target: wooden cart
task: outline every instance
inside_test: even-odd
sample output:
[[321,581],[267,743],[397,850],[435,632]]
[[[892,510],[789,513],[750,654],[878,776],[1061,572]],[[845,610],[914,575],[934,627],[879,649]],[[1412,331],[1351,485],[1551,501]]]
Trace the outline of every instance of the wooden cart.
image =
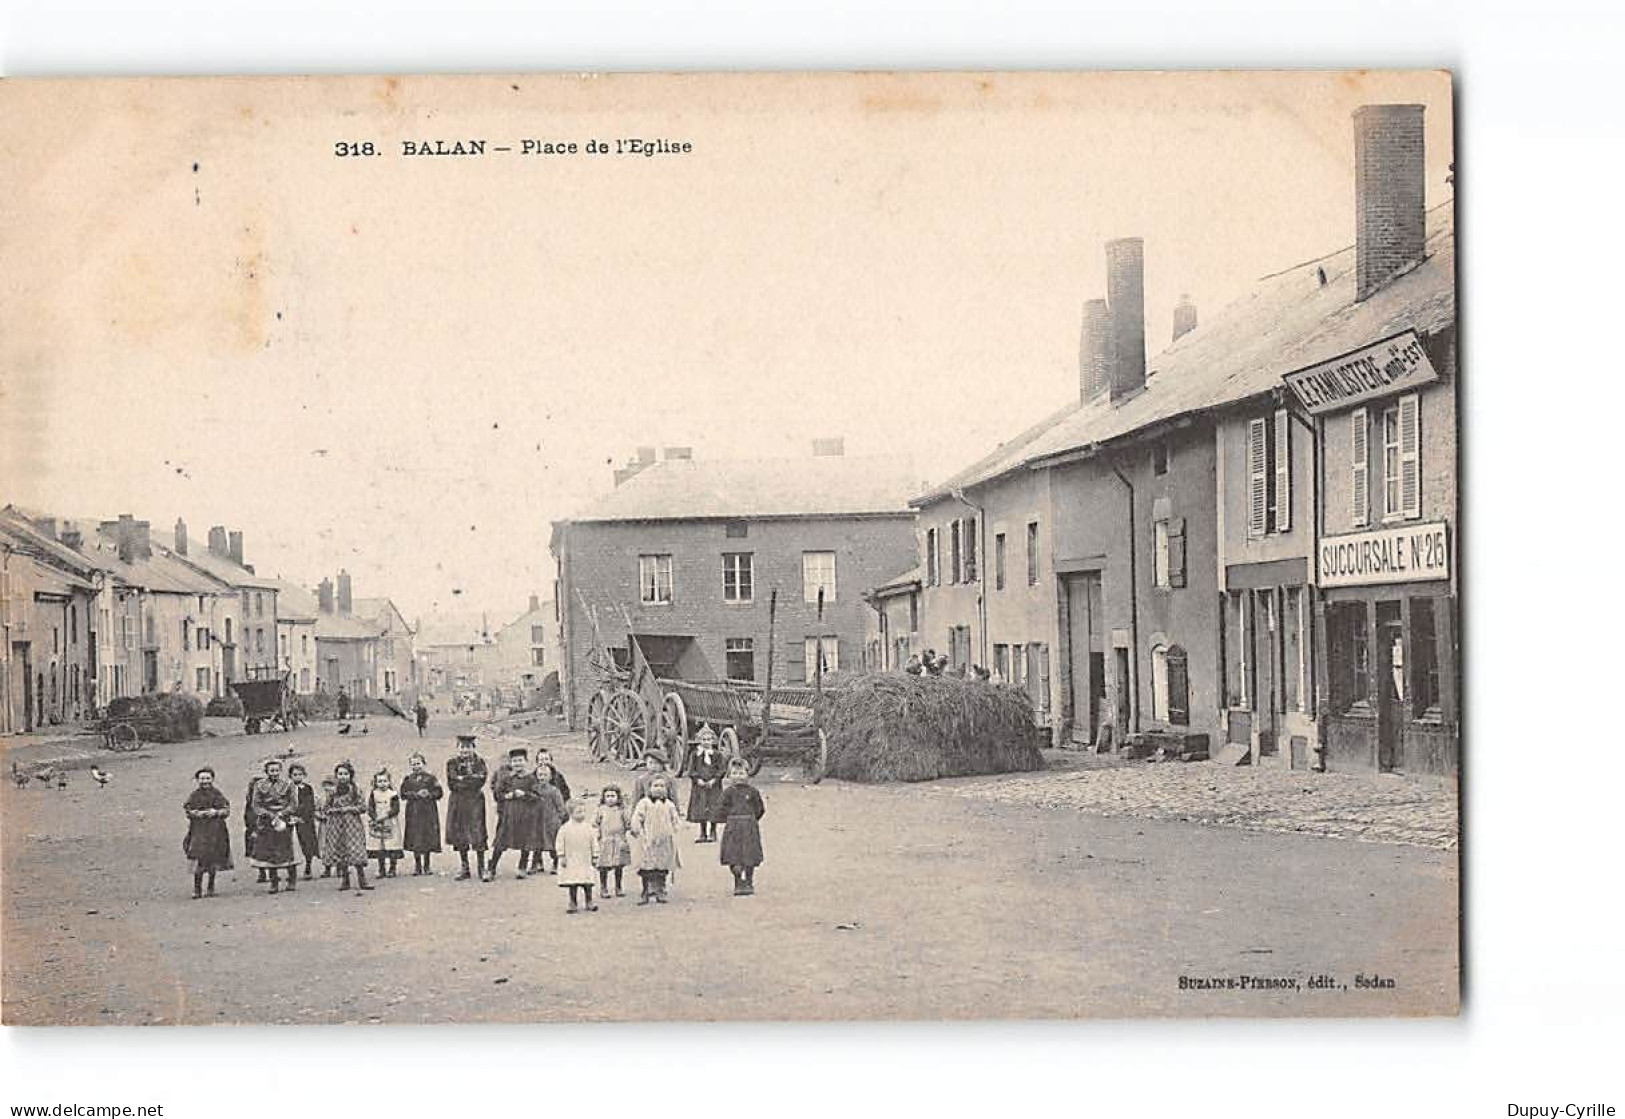
[[274,674],[266,673],[255,678],[234,683],[232,687],[244,707],[244,729],[247,734],[258,734],[266,723],[287,732],[299,724],[291,684],[291,673]]

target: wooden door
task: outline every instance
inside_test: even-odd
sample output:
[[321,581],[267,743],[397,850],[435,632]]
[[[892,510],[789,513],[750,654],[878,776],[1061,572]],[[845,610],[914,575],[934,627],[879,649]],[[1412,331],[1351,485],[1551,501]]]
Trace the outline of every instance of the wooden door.
[[1255,688],[1253,707],[1255,714],[1260,756],[1266,756],[1278,753],[1277,712],[1280,706],[1277,693],[1279,685],[1277,667],[1280,662],[1278,644],[1280,627],[1275,608],[1274,590],[1254,591],[1253,661]]
[[1377,759],[1379,772],[1395,772],[1401,768],[1401,742],[1403,706],[1405,693],[1405,669],[1401,604],[1397,601],[1377,602],[1375,614],[1376,640],[1375,656],[1377,705]]
[[1085,744],[1092,743],[1099,716],[1094,709],[1094,691],[1090,650],[1091,615],[1087,579],[1071,578],[1066,581],[1068,612],[1068,665],[1072,716],[1071,737],[1075,743]]

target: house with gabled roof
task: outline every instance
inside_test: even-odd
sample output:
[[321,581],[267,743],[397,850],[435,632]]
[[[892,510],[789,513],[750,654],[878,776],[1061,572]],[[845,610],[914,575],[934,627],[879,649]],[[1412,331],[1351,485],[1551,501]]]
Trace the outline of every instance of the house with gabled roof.
[[377,694],[384,697],[395,697],[409,704],[416,701],[417,665],[415,654],[415,630],[389,597],[363,597],[354,599],[352,610],[357,617],[370,620],[378,628],[379,634],[375,667]]
[[[703,657],[714,677],[764,681],[771,656],[775,682],[796,684],[810,680],[821,659],[826,672],[861,664],[870,588],[915,563],[914,517],[906,499],[922,484],[910,463],[896,459],[845,455],[842,440],[817,440],[810,456],[767,460],[697,460],[683,448],[670,449],[658,462],[650,448],[616,474],[617,485],[571,519],[554,522],[550,547],[560,574],[556,591],[565,654],[560,668],[567,709],[579,720],[594,689],[595,673],[588,660],[596,645],[610,656],[626,657],[631,635],[676,640]],[[769,645],[769,605],[776,591],[773,647]]]

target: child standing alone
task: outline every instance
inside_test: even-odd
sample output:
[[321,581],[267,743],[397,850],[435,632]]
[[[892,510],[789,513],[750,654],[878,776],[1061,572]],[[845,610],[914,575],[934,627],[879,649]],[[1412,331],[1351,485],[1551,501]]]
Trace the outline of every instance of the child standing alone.
[[430,861],[433,854],[442,848],[438,803],[444,794],[440,781],[429,771],[423,753],[414,753],[409,759],[410,772],[401,782],[400,795],[405,804],[405,834],[404,847],[414,854],[414,877],[432,873]]
[[728,782],[717,809],[716,819],[725,826],[720,849],[720,861],[732,871],[734,879],[734,896],[754,895],[754,869],[764,861],[759,822],[766,811],[761,793],[749,782],[747,766],[742,759],[734,758],[728,765]]
[[629,813],[623,802],[621,790],[617,785],[609,785],[600,793],[600,802],[592,820],[596,841],[596,864],[598,868],[601,897],[610,897],[610,877],[613,872],[615,897],[623,897],[623,872],[631,860],[627,834],[630,827]]
[[184,810],[189,822],[187,834],[183,843],[183,852],[189,861],[193,875],[193,899],[204,897],[204,882],[207,878],[207,896],[214,897],[216,871],[232,868],[229,832],[226,820],[230,813],[228,800],[214,784],[215,774],[211,767],[202,767],[193,774],[197,786],[184,802]]
[[569,807],[569,819],[560,826],[556,835],[556,850],[558,883],[561,888],[568,888],[568,914],[578,913],[578,893],[584,895],[584,904],[579,907],[591,912],[597,911],[598,907],[593,900],[594,863],[597,846],[595,830],[586,820],[586,805],[578,801],[572,801]]

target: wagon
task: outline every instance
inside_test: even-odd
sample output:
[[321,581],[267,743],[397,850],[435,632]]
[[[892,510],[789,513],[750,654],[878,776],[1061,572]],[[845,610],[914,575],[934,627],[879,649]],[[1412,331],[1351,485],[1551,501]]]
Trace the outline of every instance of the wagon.
[[268,674],[232,684],[232,688],[242,703],[244,711],[244,729],[247,734],[259,734],[265,722],[285,730],[292,730],[298,723],[289,674]]
[[816,688],[798,687],[772,689],[751,681],[725,679],[714,672],[694,636],[629,634],[624,649],[601,649],[592,657],[601,679],[587,706],[588,748],[595,759],[635,767],[650,750],[658,748],[670,761],[673,772],[680,776],[688,766],[690,743],[702,727],[711,727],[726,754],[744,758],[753,776],[767,758],[804,763],[815,779],[821,778],[827,755],[827,741],[816,721]]

